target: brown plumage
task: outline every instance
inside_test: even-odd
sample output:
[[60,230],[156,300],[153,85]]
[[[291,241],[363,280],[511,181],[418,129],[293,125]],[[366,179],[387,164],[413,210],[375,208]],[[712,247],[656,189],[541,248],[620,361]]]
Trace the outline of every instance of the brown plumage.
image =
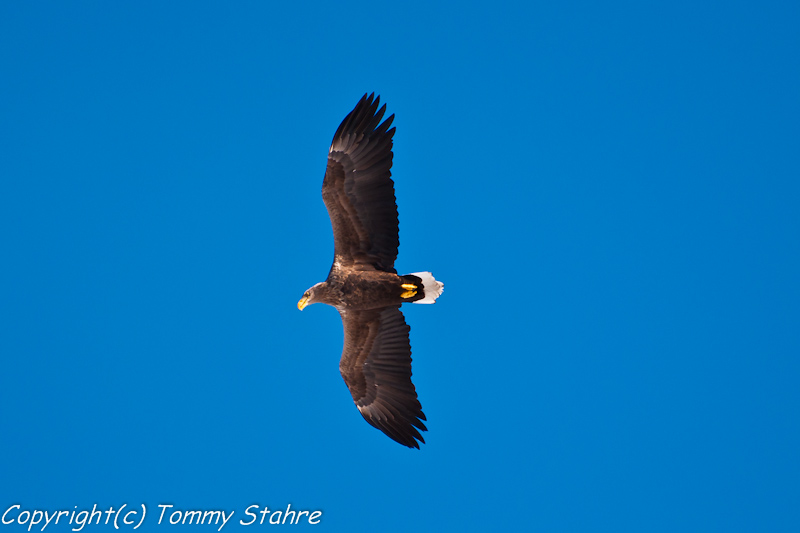
[[391,171],[394,127],[390,129],[394,114],[381,123],[386,106],[379,108],[379,97],[365,95],[348,115],[334,134],[321,193],[331,220],[334,236],[334,261],[326,281],[312,286],[297,304],[301,310],[309,304],[319,302],[334,306],[339,310],[344,325],[344,347],[340,363],[340,371],[362,416],[372,425],[405,446],[417,448],[424,440],[420,432],[427,430],[423,422],[425,418],[411,379],[411,353],[407,326],[399,306],[404,302],[433,303],[443,290],[443,285],[427,272],[398,276],[394,267],[398,249],[398,216]]

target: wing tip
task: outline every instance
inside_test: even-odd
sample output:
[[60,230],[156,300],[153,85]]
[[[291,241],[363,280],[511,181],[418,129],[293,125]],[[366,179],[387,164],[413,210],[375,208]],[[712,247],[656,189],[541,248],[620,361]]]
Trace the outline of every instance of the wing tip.
[[376,135],[387,135],[391,138],[394,133],[394,129],[387,131],[394,119],[394,113],[382,121],[384,115],[386,111],[386,104],[380,107],[380,95],[373,93],[365,93],[354,107],[341,123],[337,129],[332,144],[337,140],[349,134],[364,134],[367,138]]

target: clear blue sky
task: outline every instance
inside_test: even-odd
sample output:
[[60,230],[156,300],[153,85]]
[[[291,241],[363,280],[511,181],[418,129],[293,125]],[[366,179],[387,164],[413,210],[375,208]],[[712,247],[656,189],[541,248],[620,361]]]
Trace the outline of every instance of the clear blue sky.
[[[185,510],[234,510],[236,524],[250,505],[323,511],[320,531],[798,531],[800,525],[800,10],[796,2],[614,2],[344,3],[5,2],[0,9],[0,481],[0,513],[13,504],[50,511],[148,505],[143,532],[177,527],[156,524],[159,503]],[[335,309],[315,305],[300,314],[295,305],[305,289],[326,277],[332,257],[332,234],[320,193],[328,146],[338,124],[365,92],[377,91],[396,117],[394,173],[400,214],[399,271],[431,270],[447,287],[436,306],[404,306],[412,337],[414,379],[431,430],[421,451],[405,449],[364,423],[337,371],[343,332]],[[24,531],[21,525],[0,525],[0,532]]]

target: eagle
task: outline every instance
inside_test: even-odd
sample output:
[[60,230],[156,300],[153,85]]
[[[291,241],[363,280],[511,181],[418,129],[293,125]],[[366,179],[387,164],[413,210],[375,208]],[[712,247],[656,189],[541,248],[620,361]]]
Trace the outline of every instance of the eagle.
[[394,115],[382,121],[387,105],[379,108],[380,97],[373,94],[362,97],[336,130],[329,152],[322,188],[322,196],[330,217],[334,238],[334,260],[326,281],[316,284],[307,290],[297,304],[301,311],[308,305],[319,302],[333,306],[340,312],[344,330],[344,345],[339,368],[356,406],[366,421],[400,444],[417,449],[424,440],[420,432],[426,431],[424,415],[412,381],[409,329],[400,308],[403,303],[433,304],[443,291],[443,285],[429,272],[418,272],[400,276],[394,268],[399,246],[398,213],[391,174],[394,127],[390,128]]

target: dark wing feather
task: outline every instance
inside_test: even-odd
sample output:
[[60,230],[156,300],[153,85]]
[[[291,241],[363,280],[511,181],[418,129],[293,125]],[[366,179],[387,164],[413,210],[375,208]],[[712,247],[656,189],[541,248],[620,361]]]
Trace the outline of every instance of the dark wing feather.
[[344,328],[344,349],[340,364],[340,371],[351,393],[355,403],[365,420],[394,440],[408,447],[420,448],[418,442],[425,443],[420,431],[428,430],[422,421],[426,420],[411,379],[411,352],[408,334],[410,330],[398,306],[362,311],[341,311]]
[[399,244],[398,229],[398,216],[393,183],[391,179],[392,151],[394,128],[389,129],[394,115],[381,122],[386,106],[379,108],[379,98],[365,95],[338,128],[331,145],[322,191],[322,195],[332,223],[335,247],[334,269],[347,268],[360,271],[377,270],[393,272]]

